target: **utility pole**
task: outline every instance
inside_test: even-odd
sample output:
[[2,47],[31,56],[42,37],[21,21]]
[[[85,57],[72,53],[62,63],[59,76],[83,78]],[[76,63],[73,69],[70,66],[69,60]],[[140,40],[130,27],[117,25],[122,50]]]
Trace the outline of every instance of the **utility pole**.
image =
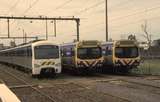
[[76,20],[77,28],[77,41],[79,41],[80,40],[79,35],[79,29],[80,23],[80,19],[78,19]]
[[[18,17],[10,16],[12,17],[8,16],[0,16],[0,19],[7,19],[8,21],[8,38],[11,38],[10,33],[9,21],[10,19],[14,19],[15,21],[15,19],[22,20],[45,20],[46,22],[46,41],[48,38],[48,28],[47,21],[50,20],[54,20],[58,21],[56,20],[65,21],[76,21],[77,25],[76,24],[77,28],[77,41],[79,41],[79,30],[80,22],[80,18],[76,18],[72,17],[73,18],[64,18],[60,17],[56,18],[48,17],[29,17],[23,16],[25,17]],[[11,37],[14,38],[19,38],[17,39],[22,38],[24,37],[22,37]],[[4,38],[3,39],[7,37],[0,37],[0,38]],[[28,37],[31,38],[33,37]],[[35,38],[34,36],[33,38]]]
[[10,21],[11,20],[7,19],[8,27],[8,39],[10,36]]
[[56,31],[57,33],[56,28],[56,20],[54,20],[54,35],[56,38]]
[[105,13],[106,17],[106,41],[108,41],[108,0],[104,1],[106,2],[105,6],[106,10],[106,15]]
[[48,40],[48,27],[47,16],[46,19],[46,40]]

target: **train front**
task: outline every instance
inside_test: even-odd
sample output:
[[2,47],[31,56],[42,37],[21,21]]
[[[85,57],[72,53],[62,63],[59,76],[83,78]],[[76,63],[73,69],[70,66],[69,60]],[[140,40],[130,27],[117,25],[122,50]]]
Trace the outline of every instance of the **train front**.
[[77,52],[76,56],[77,54],[76,61],[77,63],[76,64],[77,68],[84,70],[89,71],[97,69],[100,69],[102,67],[103,63],[103,59],[101,51],[102,51],[101,45],[100,42],[96,41],[81,41],[83,42],[79,42],[77,45],[77,49],[76,54]]
[[40,75],[38,74],[43,75],[54,75],[61,72],[61,64],[60,55],[59,46],[55,45],[51,43],[41,42],[43,43],[36,44],[34,47],[33,66],[32,73],[35,75]]
[[135,67],[139,66],[140,62],[139,48],[137,44],[137,42],[133,41],[125,40],[123,41],[117,41],[115,44],[115,46],[113,50],[114,51],[113,60],[114,58],[114,63],[115,67],[123,68],[121,69],[125,71],[127,71],[133,68],[137,68]]

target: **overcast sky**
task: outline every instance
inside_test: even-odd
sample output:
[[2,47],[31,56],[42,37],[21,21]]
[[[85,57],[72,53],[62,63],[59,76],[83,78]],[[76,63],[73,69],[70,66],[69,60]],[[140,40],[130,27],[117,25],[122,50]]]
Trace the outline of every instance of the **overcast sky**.
[[[51,17],[60,17],[58,16],[66,17],[72,17],[72,16],[81,18],[80,33],[80,39],[83,40],[92,39],[101,40],[105,41],[105,0],[0,0],[0,16],[31,16],[36,17],[41,15]],[[143,40],[141,26],[147,20],[148,30],[151,35],[153,39],[160,38],[160,31],[159,27],[160,19],[160,0],[108,0],[108,8],[109,30],[109,38],[116,39],[126,38],[128,34],[136,34],[139,40]],[[22,36],[22,30],[24,29],[28,36],[40,36],[41,38],[45,38],[45,21],[34,21],[31,24],[30,21],[24,20],[17,20],[15,21],[11,21],[10,31],[12,36]],[[49,23],[52,21],[48,21],[48,28],[50,39],[60,43],[65,42],[70,42],[76,39],[76,23],[73,21],[57,21],[57,38],[53,38],[54,32],[53,27],[53,23]],[[6,20],[0,19],[0,36],[7,36],[7,25]],[[0,43],[4,42],[6,43],[10,40],[1,40]]]

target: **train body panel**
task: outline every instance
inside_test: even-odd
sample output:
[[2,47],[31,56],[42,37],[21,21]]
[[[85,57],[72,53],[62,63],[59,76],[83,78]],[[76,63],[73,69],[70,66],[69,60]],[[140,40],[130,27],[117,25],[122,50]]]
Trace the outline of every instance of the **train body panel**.
[[61,46],[62,56],[62,64],[64,67],[65,68],[69,69],[82,70],[80,69],[89,70],[95,70],[96,68],[100,68],[102,65],[104,60],[103,59],[101,52],[101,46],[99,42],[97,41],[79,41],[81,42],[77,42],[68,44],[64,44]]
[[17,47],[4,50],[0,51],[0,62],[6,63],[23,67],[24,69],[31,70],[29,71],[33,74],[31,75],[38,75],[45,71],[50,71],[54,73],[60,73],[61,71],[61,62],[60,49],[59,45],[54,44],[53,42],[45,41],[39,41],[37,42],[36,42],[24,45],[18,46]]

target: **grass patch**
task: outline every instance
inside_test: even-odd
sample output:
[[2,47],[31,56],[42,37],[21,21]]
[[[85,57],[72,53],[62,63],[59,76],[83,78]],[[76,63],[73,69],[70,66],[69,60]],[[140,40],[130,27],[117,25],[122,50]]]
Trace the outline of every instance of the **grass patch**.
[[139,69],[133,69],[132,72],[138,74],[142,74],[155,75],[160,75],[160,59],[148,59],[150,60],[146,60],[142,63],[141,64],[138,68]]

